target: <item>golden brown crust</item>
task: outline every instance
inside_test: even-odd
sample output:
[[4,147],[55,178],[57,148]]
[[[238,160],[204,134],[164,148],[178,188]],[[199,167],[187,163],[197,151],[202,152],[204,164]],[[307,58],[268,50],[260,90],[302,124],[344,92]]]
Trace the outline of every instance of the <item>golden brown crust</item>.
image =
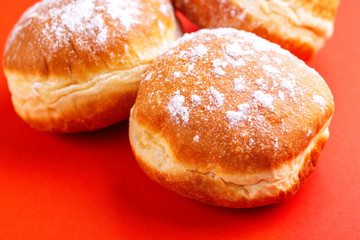
[[71,132],[88,131],[110,125],[128,117],[130,108],[134,102],[141,74],[145,71],[145,67],[174,40],[179,36],[179,29],[169,0],[104,1],[96,0],[68,0],[62,1],[48,0],[37,3],[24,14],[15,27],[7,42],[4,54],[4,71],[7,77],[15,108],[21,117],[36,129],[63,132]]
[[[116,2],[111,0],[104,1],[96,0],[72,0],[58,1],[53,0],[38,2],[24,14],[15,27],[9,38],[4,55],[4,67],[11,71],[19,71],[25,74],[40,74],[45,76],[54,74],[71,78],[72,83],[88,78],[89,72],[93,75],[103,72],[133,68],[141,63],[152,60],[154,51],[161,52],[164,48],[163,37],[167,42],[170,35],[174,35],[175,29],[175,23],[168,1],[141,0]],[[112,8],[119,8],[112,12]],[[119,15],[128,12],[125,16]],[[78,13],[81,16],[75,17]]]
[[[163,171],[168,178],[168,187],[185,195],[201,194],[193,197],[202,201],[221,201],[213,198],[232,186],[221,187],[222,181],[238,185],[253,185],[260,181],[272,182],[276,179],[286,179],[288,174],[285,169],[297,169],[304,178],[309,174],[308,170],[299,170],[299,166],[308,165],[309,157],[303,155],[315,148],[312,160],[314,165],[321,147],[327,135],[313,143],[314,138],[327,128],[334,110],[334,102],[330,91],[323,79],[303,62],[278,46],[247,32],[230,29],[218,29],[214,30],[202,30],[194,34],[186,35],[172,48],[159,57],[148,70],[141,83],[136,101],[130,119],[130,137],[132,143],[141,142],[140,146],[133,149],[140,162],[158,161],[159,168],[163,168],[171,163],[194,172],[193,178],[187,175],[174,173],[169,166],[169,172]],[[297,189],[303,182],[294,182],[282,187],[281,199],[293,194],[286,186],[290,184],[292,189]],[[276,202],[277,196],[270,201],[268,197],[264,200],[246,205],[243,200],[235,200],[242,206],[264,205],[266,201]],[[202,183],[205,189],[211,185],[209,192],[216,191],[212,197],[198,193],[203,188],[191,190]],[[158,149],[156,154],[139,154],[140,149]],[[167,185],[162,177],[152,176],[155,180]],[[229,206],[234,196],[230,196],[229,203],[224,202],[218,204]],[[211,183],[213,176],[219,177],[216,183]],[[148,170],[144,167],[153,176],[157,171]],[[212,173],[202,180],[204,174]],[[161,149],[167,149],[163,155]]]
[[[209,158],[216,161],[216,165],[221,166],[221,172],[244,171],[249,172],[275,168],[297,155],[305,149],[313,135],[317,133],[332,115],[334,108],[332,96],[326,84],[318,74],[288,52],[252,34],[229,29],[220,29],[216,30],[205,30],[186,36],[183,41],[156,60],[147,72],[145,79],[141,84],[133,115],[139,123],[146,126],[155,132],[162,132],[173,147],[177,160],[190,165],[195,164],[202,167],[211,167],[208,162]],[[199,98],[200,104],[192,100],[194,94]],[[193,140],[199,134],[199,143]],[[201,50],[205,51],[203,55],[197,55]],[[237,147],[240,141],[242,148]],[[267,100],[272,103],[267,106]],[[318,98],[321,103],[314,101]],[[275,143],[278,147],[274,148]]]
[[182,0],[173,0],[175,7],[191,20],[201,27],[210,28],[227,27],[231,27],[252,32],[262,37],[280,45],[302,59],[307,60],[317,52],[323,45],[325,40],[332,35],[335,16],[339,2],[338,0],[320,1],[316,0],[306,1],[292,1],[274,0],[270,1],[258,0],[250,2],[246,0],[213,0],[209,1],[201,0],[192,0],[188,1]]

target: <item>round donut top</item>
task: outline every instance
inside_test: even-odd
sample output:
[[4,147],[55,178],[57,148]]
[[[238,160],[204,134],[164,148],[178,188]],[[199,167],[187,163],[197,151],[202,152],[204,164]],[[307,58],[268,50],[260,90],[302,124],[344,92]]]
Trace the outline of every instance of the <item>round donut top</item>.
[[156,60],[147,72],[141,83],[132,117],[142,125],[165,138],[177,160],[188,166],[204,167],[229,172],[242,172],[247,173],[273,169],[290,160],[304,150],[312,139],[332,116],[334,109],[333,99],[330,90],[319,74],[287,51],[253,34],[228,28],[223,29],[203,30],[184,36],[175,45]]
[[11,71],[18,71],[22,73],[39,74],[47,74],[51,73],[60,74],[73,74],[77,72],[87,71],[91,68],[98,69],[116,67],[125,69],[130,68],[137,64],[150,61],[161,50],[169,43],[169,31],[175,32],[175,20],[172,7],[169,0],[65,0],[61,1],[53,0],[44,0],[36,4],[25,12],[9,37],[4,54],[4,67]]

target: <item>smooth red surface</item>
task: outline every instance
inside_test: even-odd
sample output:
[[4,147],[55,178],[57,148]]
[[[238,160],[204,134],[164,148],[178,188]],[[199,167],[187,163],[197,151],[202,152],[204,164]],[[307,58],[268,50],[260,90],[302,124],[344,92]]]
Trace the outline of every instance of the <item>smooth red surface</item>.
[[[341,0],[334,36],[314,59],[309,62],[324,78],[332,90],[336,105],[336,111],[331,127],[331,137],[321,157],[316,170],[310,177],[303,188],[291,199],[281,204],[253,209],[228,209],[210,206],[183,198],[166,190],[149,179],[139,168],[131,152],[127,135],[127,121],[97,132],[72,135],[59,135],[39,132],[28,127],[14,112],[3,71],[0,75],[0,240],[26,239],[175,239],[356,239],[360,239],[360,80],[359,74],[360,68],[360,1]],[[2,54],[7,35],[24,10],[34,3],[34,0],[12,1],[1,0],[0,15],[0,50]],[[187,31],[195,30],[188,26]]]

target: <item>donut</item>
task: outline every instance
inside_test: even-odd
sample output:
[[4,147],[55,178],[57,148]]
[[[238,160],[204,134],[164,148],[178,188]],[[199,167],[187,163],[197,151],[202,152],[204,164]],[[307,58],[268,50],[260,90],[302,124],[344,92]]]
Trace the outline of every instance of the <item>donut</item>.
[[283,201],[296,193],[316,166],[319,156],[329,136],[329,126],[334,110],[334,102],[330,89],[319,74],[294,55],[274,44],[251,33],[230,28],[206,29],[190,34],[186,34],[171,48],[158,57],[149,68],[141,81],[138,94],[130,115],[129,126],[129,136],[132,149],[141,169],[152,179],[167,188],[183,196],[213,205],[236,208],[263,206]]
[[334,22],[339,0],[290,0],[286,1],[282,0],[221,0],[173,0],[175,7],[196,24],[201,27],[208,28],[230,27],[252,32],[270,41],[278,44],[300,58],[306,60],[310,58],[323,46],[325,41],[331,37],[334,27]]
[[181,30],[174,14],[170,0],[65,0],[61,1],[53,0],[45,0],[37,3],[26,11],[15,26],[7,41],[3,58],[3,64],[14,107],[18,115],[33,128],[44,131],[71,133],[90,131],[108,126],[128,118],[130,113],[130,109],[134,103],[141,76],[153,60],[181,35]]

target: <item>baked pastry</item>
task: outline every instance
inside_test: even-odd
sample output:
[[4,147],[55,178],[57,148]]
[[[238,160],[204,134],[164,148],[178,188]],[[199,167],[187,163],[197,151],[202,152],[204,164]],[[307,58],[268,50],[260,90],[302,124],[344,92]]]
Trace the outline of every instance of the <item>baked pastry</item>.
[[175,40],[182,34],[175,17],[170,0],[65,0],[61,1],[53,0],[44,0],[36,4],[25,12],[14,28],[8,39],[4,54],[4,69],[12,96],[13,104],[17,113],[33,127],[39,130],[58,132],[74,132],[89,131],[107,126],[129,117],[130,109],[134,103],[141,75],[145,72],[151,62]]
[[135,104],[131,111],[129,133],[132,149],[140,166],[149,177],[166,187],[184,196],[215,205],[238,208],[260,206],[280,202],[295,194],[315,167],[321,151],[329,136],[328,127],[334,111],[333,97],[327,85],[318,73],[286,50],[251,33],[228,28],[222,29],[204,30],[185,36],[178,41],[176,45],[157,58],[147,71],[141,83]]
[[308,59],[316,53],[324,44],[325,40],[329,38],[333,32],[335,15],[340,0],[313,0],[309,1],[301,0],[290,0],[286,1],[282,0],[212,0],[173,0],[175,7],[196,24],[201,27],[211,28],[226,27],[231,27],[252,32],[262,37],[278,44],[304,60]]

